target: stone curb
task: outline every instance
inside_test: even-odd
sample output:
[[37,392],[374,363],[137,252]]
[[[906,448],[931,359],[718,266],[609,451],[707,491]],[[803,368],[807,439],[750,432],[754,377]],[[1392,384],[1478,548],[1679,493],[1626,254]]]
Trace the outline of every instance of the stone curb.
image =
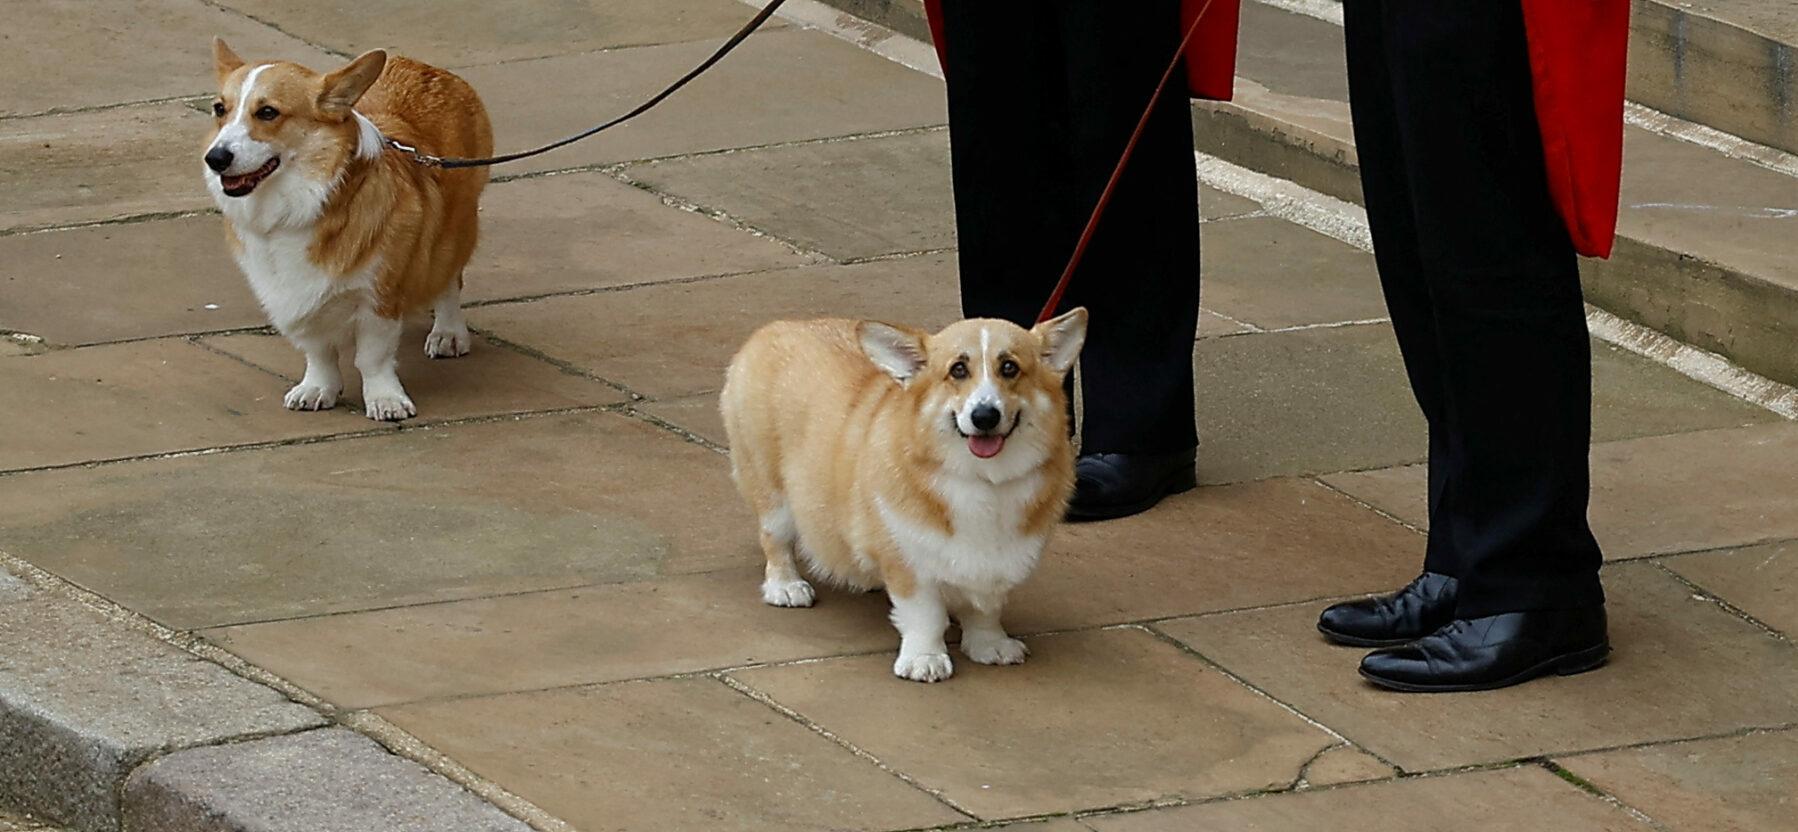
[[[1589,301],[1608,312],[1652,328],[1704,350],[1719,353],[1749,371],[1786,384],[1798,384],[1798,352],[1790,348],[1798,333],[1798,288],[1714,262],[1653,240],[1621,235],[1611,260],[1587,260],[1581,272]],[[1195,150],[1357,204],[1362,202],[1356,150],[1346,135],[1347,105],[1339,112],[1316,112],[1317,102],[1290,100],[1260,88],[1253,80],[1239,77],[1236,102],[1194,102]],[[902,33],[927,32],[921,0],[819,0],[825,4]],[[1660,18],[1639,13],[1632,42],[1632,69],[1638,52],[1656,53],[1672,47],[1645,42],[1644,26],[1652,29]],[[1684,38],[1703,37],[1708,27],[1688,26],[1680,31]],[[1631,95],[1652,85],[1635,78]],[[1657,0],[1637,0],[1637,6],[1662,6]]]
[[0,804],[70,828],[74,832],[209,832],[213,830],[470,830],[474,832],[526,832],[530,828],[449,781],[347,729],[332,727],[320,714],[271,689],[106,616],[60,589],[12,574],[0,564]]

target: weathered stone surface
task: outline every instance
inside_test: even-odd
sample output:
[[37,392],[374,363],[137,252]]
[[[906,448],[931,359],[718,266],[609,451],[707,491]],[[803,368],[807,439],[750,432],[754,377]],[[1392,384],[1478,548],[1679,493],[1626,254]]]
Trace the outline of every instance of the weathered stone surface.
[[1123,629],[1030,638],[1032,657],[1021,666],[985,668],[956,654],[956,677],[930,689],[892,677],[890,654],[743,671],[732,675],[987,820],[1180,797],[1199,798],[1292,785],[1305,762],[1335,740],[1194,658],[1140,630]]
[[191,628],[707,571],[760,562],[754,523],[729,481],[726,458],[641,421],[615,415],[583,414],[402,431],[377,438],[0,477],[0,546],[173,627]]
[[1236,320],[1267,329],[1386,318],[1387,312],[1372,256],[1349,245],[1284,220],[1266,217],[1204,224],[1202,235],[1202,296],[1205,306]]
[[446,832],[528,832],[530,827],[416,763],[391,754],[371,740],[346,729],[330,728],[230,745],[182,751],[155,760],[133,774],[124,790],[125,827],[133,832]]
[[[379,0],[349,6],[321,3],[294,4],[272,0],[225,0],[224,4],[342,53],[355,54],[377,47],[447,67],[728,36],[755,12],[732,0],[599,0],[506,6],[472,0],[436,1],[425,6],[406,0]],[[767,32],[781,28],[784,23],[777,17],[763,26]]]
[[1305,771],[1305,782],[1312,786],[1327,786],[1389,778],[1397,774],[1397,770],[1365,752],[1346,745],[1325,751],[1312,761]]
[[612,684],[585,688],[410,705],[380,712],[392,721],[497,783],[583,830],[847,830],[931,827],[967,818],[837,745],[712,678],[688,678]]
[[1798,721],[1798,651],[1706,601],[1695,600],[1682,584],[1648,564],[1625,564],[1605,570],[1612,658],[1606,668],[1574,677],[1554,677],[1499,691],[1443,696],[1398,695],[1363,682],[1355,671],[1363,652],[1329,645],[1314,632],[1318,607],[1309,605],[1179,620],[1157,626],[1210,659],[1374,753],[1412,772],[1707,735]]
[[367,430],[376,424],[349,412],[298,413],[285,410],[280,399],[289,385],[281,379],[181,340],[161,340],[63,350],[0,363],[0,386],[20,409],[0,436],[0,470],[65,464],[138,455]]
[[[0,229],[51,226],[161,213],[209,209],[214,205],[204,186],[202,155],[212,118],[181,102],[164,102],[90,112],[0,120]],[[203,38],[195,37],[195,63],[199,63],[208,50]]]
[[1537,766],[1377,783],[1356,787],[1259,797],[1178,808],[1088,818],[1084,821],[1097,832],[1147,832],[1172,829],[1239,830],[1381,829],[1391,832],[1438,832],[1443,829],[1464,828],[1475,818],[1482,832],[1535,832],[1549,828],[1558,832],[1649,832],[1650,828],[1623,811],[1583,793]]
[[1671,829],[1713,832],[1762,832],[1790,827],[1798,804],[1798,733],[1788,731],[1624,750],[1560,759],[1562,766]]
[[0,605],[0,720],[0,799],[87,832],[118,829],[118,788],[129,772],[152,754],[260,734],[292,731],[323,723],[317,714],[262,686],[151,637],[128,630],[69,600],[43,598]]
[[886,619],[887,599],[883,593],[842,593],[825,590],[813,609],[783,609],[764,605],[759,597],[760,567],[729,572],[248,625],[206,632],[218,644],[343,706],[362,709],[426,698],[499,693],[639,678],[862,651],[896,649],[899,638]]
[[1654,1],[1632,4],[1628,94],[1633,101],[1764,144],[1798,153],[1798,118],[1789,103],[1798,96],[1798,79],[1791,70],[1798,53],[1798,15],[1789,4],[1761,2],[1757,0],[1701,0],[1697,2]]
[[[1790,510],[1798,499],[1798,483],[1791,475],[1791,460],[1798,451],[1798,425],[1779,423],[1748,428],[1701,431],[1594,445],[1592,456],[1593,490],[1590,511],[1592,526],[1610,559],[1721,548],[1798,537],[1798,514]],[[1423,466],[1326,476],[1325,481],[1414,525],[1427,526]]]
[[25,3],[8,5],[5,50],[0,55],[0,116],[30,114],[55,109],[75,109],[181,95],[207,94],[215,90],[209,40],[214,35],[222,36],[244,55],[263,60],[283,59],[309,61],[327,58],[323,53],[291,37],[202,0],[91,0],[79,3]]
[[842,260],[953,247],[955,243],[947,130],[809,145],[788,146],[648,163],[627,168],[625,174],[655,190],[724,214],[750,226]]
[[1661,561],[1666,567],[1766,624],[1792,637],[1798,637],[1798,539],[1733,549],[1680,556]]
[[657,196],[598,172],[523,179],[494,184],[483,194],[481,244],[468,268],[463,300],[471,302],[651,283],[665,280],[781,268],[814,262],[775,241],[752,235],[702,215],[670,208]]
[[675,398],[718,390],[730,358],[751,333],[772,319],[834,316],[884,319],[933,329],[960,318],[953,256],[936,255],[847,266],[823,266],[683,284],[659,285],[615,293],[548,299],[534,303],[493,305],[469,310],[474,326],[511,342],[523,344],[655,398]]
[[[602,137],[518,163],[506,173],[547,170],[943,124],[946,119],[942,83],[820,32],[786,29],[755,35],[716,67],[659,107]],[[594,113],[622,113],[699,63],[719,45],[715,40],[574,55],[474,68],[461,73],[482,94],[495,126],[497,148],[533,147],[589,127]],[[554,84],[556,95],[542,95],[545,84]]]
[[1007,626],[1028,633],[1300,601],[1399,586],[1415,575],[1425,541],[1419,535],[1308,480],[1278,479],[1200,489],[1165,501],[1165,509],[1105,523],[1065,525],[1057,530],[1037,571],[1008,601]]
[[0,237],[0,261],[7,265],[0,273],[0,327],[39,336],[55,346],[267,325],[266,318],[228,252],[222,218],[213,215],[172,220],[114,225]]
[[[418,422],[612,404],[628,399],[624,392],[492,342],[476,334],[469,354],[453,359],[432,359],[422,352],[429,323],[419,322],[406,328],[399,352],[399,377],[418,409]],[[304,374],[305,356],[282,336],[245,334],[207,338],[204,344],[266,370],[272,376],[266,386],[275,400],[273,407],[281,407],[279,397]],[[363,412],[360,377],[347,350],[339,358],[345,384],[338,408],[360,418]],[[377,424],[366,421],[357,427],[366,428]],[[267,409],[267,401],[256,406]]]

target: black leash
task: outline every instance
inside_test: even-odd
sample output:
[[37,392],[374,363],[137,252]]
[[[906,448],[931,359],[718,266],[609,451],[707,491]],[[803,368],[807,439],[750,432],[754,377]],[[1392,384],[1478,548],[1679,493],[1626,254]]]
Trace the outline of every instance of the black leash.
[[770,0],[765,7],[704,61],[653,97],[620,116],[579,133],[534,149],[489,158],[469,159],[439,157],[421,152],[414,148],[390,138],[384,138],[386,145],[408,155],[419,164],[445,169],[454,169],[487,166],[533,157],[587,138],[625,122],[653,108],[715,65],[769,19],[786,0]]

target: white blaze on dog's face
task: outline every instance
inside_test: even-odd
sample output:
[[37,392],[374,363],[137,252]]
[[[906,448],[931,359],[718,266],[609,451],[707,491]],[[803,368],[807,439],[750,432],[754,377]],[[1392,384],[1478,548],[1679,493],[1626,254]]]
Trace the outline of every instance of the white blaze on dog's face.
[[220,89],[211,106],[216,124],[203,155],[209,183],[216,197],[234,199],[250,196],[264,183],[289,168],[312,180],[331,182],[349,158],[377,156],[381,151],[380,132],[352,108],[380,75],[387,58],[380,50],[366,53],[335,72],[322,75],[295,64],[282,62],[248,64],[220,40],[214,40],[214,63]]
[[1063,379],[1072,368],[1084,342],[1088,314],[1082,308],[1028,330],[1006,321],[979,319],[960,321],[931,336],[876,324],[863,326],[862,348],[880,366],[903,383],[919,407],[920,424],[952,468],[977,470],[984,477],[998,482],[1034,469],[1048,453],[1052,442],[1067,442],[1067,416]]

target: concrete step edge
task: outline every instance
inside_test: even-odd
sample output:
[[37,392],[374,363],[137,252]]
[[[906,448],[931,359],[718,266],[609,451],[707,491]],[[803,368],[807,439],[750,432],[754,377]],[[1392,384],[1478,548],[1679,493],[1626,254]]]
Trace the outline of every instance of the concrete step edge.
[[[1798,351],[1790,347],[1798,338],[1798,290],[1743,270],[1727,267],[1649,240],[1620,236],[1616,251],[1610,260],[1586,260],[1582,271],[1589,302],[1615,315],[1650,327],[1699,348],[1720,354],[1750,371],[1787,384],[1798,383]],[[1294,110],[1257,106],[1268,97],[1255,95],[1259,86],[1251,79],[1238,77],[1238,102],[1194,102],[1195,150],[1360,205],[1358,161],[1352,141],[1310,125]],[[929,37],[921,0],[820,0],[827,6],[912,37]],[[1337,0],[1258,0],[1276,8],[1305,7],[1301,12],[1326,14]]]
[[[35,567],[0,551],[0,644],[6,644],[0,668],[0,804],[76,832],[331,832],[343,830],[530,832],[531,827],[459,785],[270,688],[153,634],[125,610],[111,609]],[[309,806],[315,810],[287,816],[291,806]]]

